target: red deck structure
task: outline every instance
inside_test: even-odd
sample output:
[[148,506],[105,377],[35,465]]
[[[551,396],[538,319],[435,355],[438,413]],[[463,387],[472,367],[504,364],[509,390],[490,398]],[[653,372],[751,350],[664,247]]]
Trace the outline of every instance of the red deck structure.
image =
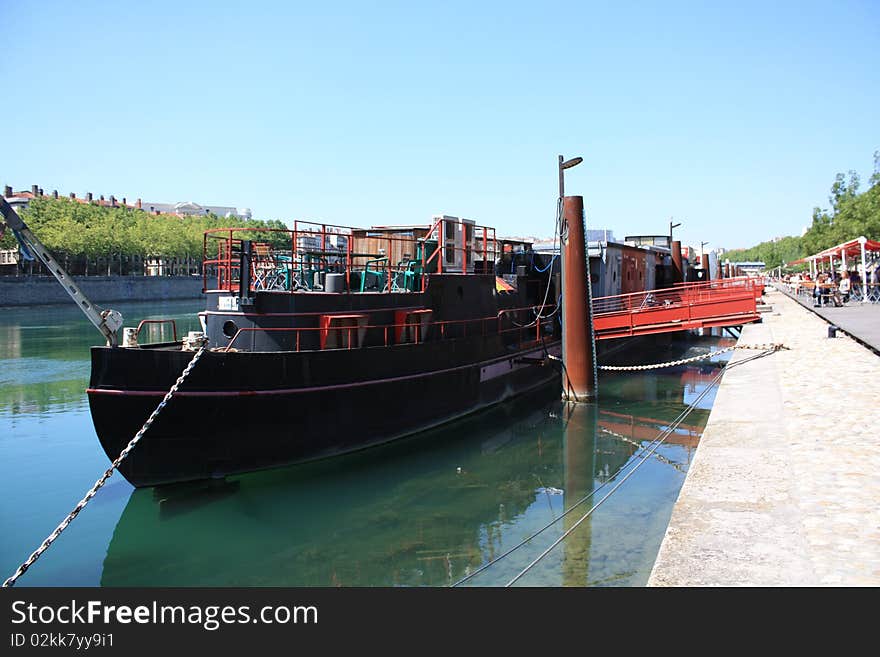
[[761,281],[747,277],[741,277],[707,282],[678,284],[672,288],[597,298],[593,300],[595,339],[607,339],[679,331],[693,329],[740,325],[758,320],[757,302],[763,290]]

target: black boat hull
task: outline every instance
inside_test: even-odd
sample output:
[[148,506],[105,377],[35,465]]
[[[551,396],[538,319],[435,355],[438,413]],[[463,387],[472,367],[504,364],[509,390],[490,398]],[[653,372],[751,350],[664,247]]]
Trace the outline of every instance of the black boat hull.
[[[218,477],[329,457],[392,441],[475,412],[561,379],[558,369],[544,356],[560,354],[558,340],[515,350],[485,337],[430,344],[360,350],[356,361],[349,350],[335,350],[307,357],[299,353],[205,353],[189,378],[120,467],[120,472],[136,487]],[[176,350],[92,348],[92,381],[88,392],[91,413],[99,440],[109,459],[115,459],[160,401],[193,354]]]

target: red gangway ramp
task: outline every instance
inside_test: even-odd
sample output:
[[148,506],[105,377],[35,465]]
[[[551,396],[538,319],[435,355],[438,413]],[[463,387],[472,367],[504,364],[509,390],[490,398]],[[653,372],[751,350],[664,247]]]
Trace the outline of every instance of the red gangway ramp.
[[608,339],[713,327],[735,326],[757,321],[760,317],[757,311],[757,305],[763,286],[760,280],[748,277],[741,277],[705,282],[680,284],[670,288],[605,297],[593,299],[594,324],[596,339]]

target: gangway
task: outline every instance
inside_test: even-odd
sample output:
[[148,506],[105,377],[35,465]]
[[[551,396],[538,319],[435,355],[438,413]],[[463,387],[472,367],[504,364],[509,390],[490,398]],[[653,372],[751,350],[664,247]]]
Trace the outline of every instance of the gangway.
[[748,277],[741,277],[713,281],[680,284],[669,288],[597,298],[593,300],[594,324],[596,339],[608,339],[697,329],[740,325],[756,321],[760,318],[757,308],[757,300],[763,290],[757,289],[761,281]]

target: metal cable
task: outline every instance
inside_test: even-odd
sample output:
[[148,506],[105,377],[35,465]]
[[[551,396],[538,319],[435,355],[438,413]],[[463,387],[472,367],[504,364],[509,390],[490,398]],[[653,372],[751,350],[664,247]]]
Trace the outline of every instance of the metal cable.
[[[611,477],[573,504],[558,517],[535,532],[510,549],[453,584],[453,587],[462,584],[515,551],[551,527],[575,509],[611,483],[629,464],[624,463]],[[672,422],[670,426],[645,446],[640,446],[643,451],[652,446],[665,432],[674,430],[686,417],[684,409]],[[637,451],[632,457],[638,456]],[[707,389],[711,388],[711,384]]]
[[736,362],[724,368],[714,377],[712,381],[684,411],[674,423],[660,434],[663,438],[655,439],[653,446],[644,452],[635,466],[621,478],[613,488],[609,491],[580,518],[536,558],[507,583],[504,587],[509,587],[517,581],[530,570],[562,541],[568,536],[620,487],[633,474],[648,460],[684,418],[696,408],[696,404],[719,382],[724,373],[728,369],[765,356],[774,353],[777,349],[772,349]]
[[[558,299],[555,309],[548,315],[542,315],[546,306],[553,277],[550,270],[543,300],[534,320],[526,324],[520,324],[511,318],[511,323],[520,328],[528,328],[534,326],[542,320],[551,318],[558,310],[560,306]],[[563,198],[559,197],[557,203],[557,212],[552,253],[556,250],[557,239],[561,238],[563,215]],[[551,258],[550,268],[556,256],[555,253]]]
[[[657,448],[684,420],[690,413],[698,402],[711,390],[727,369],[743,364],[751,360],[769,355],[780,348],[787,348],[780,345],[770,345],[771,348],[761,353],[725,366],[713,380],[692,403],[675,418],[667,429],[661,431],[656,438],[641,448],[643,454],[635,453],[632,458],[643,458],[636,467],[653,455]],[[612,483],[616,478],[629,464],[624,464],[608,479],[574,503],[559,516],[508,550],[451,585],[455,587],[466,582],[508,556],[529,542],[554,525],[572,511]],[[743,345],[744,349],[751,347],[748,345]]]
[[12,587],[16,582],[51,545],[78,515],[138,443],[190,373],[206,349],[204,343],[198,350],[165,396],[140,429],[109,467],[74,508],[56,528],[13,574],[3,582],[2,588]]

